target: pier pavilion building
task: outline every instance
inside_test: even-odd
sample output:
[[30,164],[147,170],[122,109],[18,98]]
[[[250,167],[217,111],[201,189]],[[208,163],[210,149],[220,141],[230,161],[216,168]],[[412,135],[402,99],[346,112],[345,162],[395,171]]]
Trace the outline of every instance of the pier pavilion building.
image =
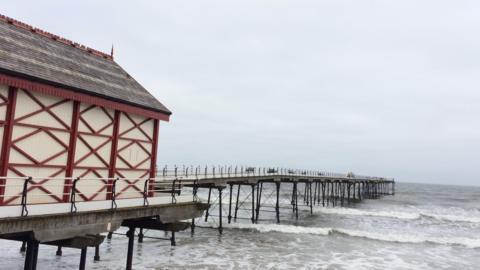
[[0,176],[8,177],[0,180],[0,205],[18,204],[21,198],[22,186],[8,184],[16,177],[22,178],[28,176],[46,178],[33,180],[37,184],[28,189],[30,203],[51,203],[68,201],[73,178],[92,179],[89,181],[82,181],[75,187],[78,191],[77,201],[104,200],[110,195],[108,182],[115,178],[127,178],[135,180],[117,182],[117,198],[141,197],[144,183],[138,179],[155,177],[159,122],[168,121],[171,112],[118,64],[114,61],[113,54],[104,53],[7,17],[0,15],[0,137],[1,141]]

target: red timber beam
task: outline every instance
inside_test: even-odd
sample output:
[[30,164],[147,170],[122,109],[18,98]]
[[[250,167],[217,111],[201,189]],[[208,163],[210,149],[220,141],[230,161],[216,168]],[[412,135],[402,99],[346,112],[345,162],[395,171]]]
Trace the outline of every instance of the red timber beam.
[[[7,106],[5,118],[4,130],[2,143],[3,147],[0,156],[0,176],[6,176],[8,172],[8,165],[12,140],[12,134],[14,122],[14,118],[16,105],[17,93],[17,89],[14,87],[9,87]],[[0,179],[0,205],[4,203],[4,198],[6,179]]]
[[154,195],[154,182],[153,178],[157,177],[156,176],[156,163],[157,159],[158,143],[159,137],[158,139],[159,133],[159,121],[158,119],[154,119],[154,126],[152,142],[151,156],[150,175],[151,180],[150,178],[149,194],[147,194],[151,197],[155,196]]
[[78,133],[78,127],[80,115],[80,101],[74,101],[73,106],[72,116],[72,120],[70,128],[70,136],[68,148],[67,164],[66,168],[66,172],[65,174],[66,178],[64,182],[63,199],[64,203],[69,201],[69,196],[72,186],[72,180],[70,179],[73,175],[74,166],[75,162],[76,144]]
[[[114,178],[116,173],[116,162],[118,151],[119,128],[120,124],[120,111],[116,110],[114,114],[113,127],[112,142],[111,146],[109,170],[109,178]],[[107,198],[108,200],[112,199],[111,194],[113,181],[108,179],[107,184]]]
[[4,74],[0,74],[0,83],[18,88],[24,89],[58,97],[95,105],[111,109],[144,116],[165,121],[169,121],[170,115],[163,112],[151,110],[133,105],[126,104],[100,97],[86,94],[78,92],[78,91],[54,86],[44,83],[29,80],[14,76]]

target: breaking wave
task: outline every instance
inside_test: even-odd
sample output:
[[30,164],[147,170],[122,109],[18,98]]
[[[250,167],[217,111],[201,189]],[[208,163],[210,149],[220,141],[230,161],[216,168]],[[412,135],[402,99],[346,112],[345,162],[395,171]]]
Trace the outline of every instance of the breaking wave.
[[417,212],[411,212],[383,211],[367,211],[358,209],[350,208],[320,208],[316,210],[315,209],[315,213],[330,214],[344,215],[363,216],[383,217],[390,218],[402,219],[407,220],[415,220],[423,218],[434,219],[442,221],[457,222],[480,223],[480,217],[472,216],[447,215]]
[[403,243],[431,243],[445,245],[460,245],[469,248],[480,248],[480,239],[473,239],[461,237],[436,237],[405,234],[376,233],[364,231],[335,228],[308,227],[289,225],[267,224],[256,224],[238,223],[236,224],[229,224],[225,226],[226,228],[239,229],[245,229],[254,230],[260,232],[277,232],[295,234],[306,234],[321,235],[325,236],[338,234],[353,237],[363,238],[380,241]]

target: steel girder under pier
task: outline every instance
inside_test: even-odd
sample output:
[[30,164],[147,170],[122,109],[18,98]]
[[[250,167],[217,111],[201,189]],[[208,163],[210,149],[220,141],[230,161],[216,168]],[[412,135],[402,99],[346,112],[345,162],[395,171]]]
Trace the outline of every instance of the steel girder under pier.
[[[299,209],[307,210],[311,215],[315,206],[328,207],[337,207],[359,202],[365,199],[378,199],[385,195],[394,195],[394,181],[388,180],[361,180],[291,177],[270,178],[264,177],[248,177],[248,179],[214,179],[210,180],[204,179],[200,180],[195,184],[190,186],[197,190],[207,190],[206,200],[210,207],[202,218],[207,222],[214,217],[220,233],[222,233],[224,218],[227,223],[235,222],[239,219],[248,219],[253,223],[258,223],[261,213],[273,212],[275,214],[268,219],[274,219],[279,224],[285,209],[293,215],[295,219],[299,218]],[[192,220],[192,232],[196,221]],[[240,211],[244,215],[239,215]]]

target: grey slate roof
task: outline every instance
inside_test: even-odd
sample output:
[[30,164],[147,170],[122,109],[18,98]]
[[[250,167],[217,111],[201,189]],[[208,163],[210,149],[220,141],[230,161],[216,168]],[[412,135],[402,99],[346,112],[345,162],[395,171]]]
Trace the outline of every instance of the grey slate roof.
[[115,62],[107,56],[95,51],[96,53],[88,52],[86,48],[82,49],[56,40],[52,38],[9,23],[4,20],[0,20],[0,71],[10,72],[16,75],[24,76],[67,88],[76,91],[105,98],[124,103],[170,114],[171,112]]

